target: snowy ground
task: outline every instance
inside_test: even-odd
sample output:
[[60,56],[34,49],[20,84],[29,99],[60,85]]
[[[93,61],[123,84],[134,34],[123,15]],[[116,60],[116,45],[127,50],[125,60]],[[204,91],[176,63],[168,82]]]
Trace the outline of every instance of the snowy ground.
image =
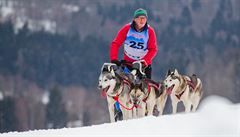
[[46,137],[56,137],[60,136],[65,137],[76,137],[74,136],[83,137],[90,137],[94,136],[109,137],[135,137],[133,136],[140,137],[146,136],[144,137],[158,136],[167,137],[171,136],[192,137],[240,137],[240,104],[233,104],[229,101],[223,98],[215,96],[211,96],[202,101],[198,111],[195,113],[191,113],[187,114],[181,113],[174,115],[166,115],[158,117],[151,116],[139,119],[130,120],[117,122],[118,123],[108,123],[100,125],[96,125],[87,127],[58,129],[56,130],[43,130],[24,132],[13,132],[2,134],[0,134],[0,137],[39,137],[37,136]]

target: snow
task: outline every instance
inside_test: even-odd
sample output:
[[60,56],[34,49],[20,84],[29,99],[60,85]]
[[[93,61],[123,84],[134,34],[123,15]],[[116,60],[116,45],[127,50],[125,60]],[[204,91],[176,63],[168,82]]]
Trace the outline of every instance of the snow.
[[46,31],[54,34],[56,31],[56,22],[46,19],[38,20],[27,19],[29,20],[27,20],[28,24],[28,29],[32,30],[33,31],[38,31],[42,30],[42,29]]
[[0,101],[4,99],[3,93],[0,91]]
[[63,4],[62,6],[66,11],[71,12],[78,12],[79,11],[79,7],[75,5]]
[[225,137],[240,137],[240,104],[232,104],[231,102],[224,98],[216,96],[211,96],[203,100],[197,112],[185,114],[186,113],[180,113],[173,115],[165,115],[158,117],[151,116],[138,119],[129,120],[112,123],[107,123],[100,125],[95,125],[87,127],[71,128],[57,129],[43,130],[39,130],[24,132],[13,132],[2,134],[0,134],[0,137],[52,137],[73,137],[77,136],[92,137],[98,136],[107,137],[141,137],[145,136],[147,137],[154,136],[171,137],[175,136],[190,137],[214,137],[218,136]]
[[2,18],[6,18],[6,17],[11,15],[15,12],[14,11],[12,7],[1,7],[0,10],[0,14]]
[[[57,25],[58,24],[54,21],[46,18],[47,19],[42,19],[36,20],[29,18],[26,16],[16,12],[13,6],[15,4],[11,2],[2,2],[1,4],[1,0],[0,1],[0,21],[3,20],[3,21],[8,19],[7,17],[11,18],[16,16],[16,17],[13,23],[14,23],[14,32],[17,34],[20,28],[21,29],[24,25],[26,23],[28,23],[28,29],[32,30],[33,31],[38,31],[43,30],[45,31],[53,34],[56,33]],[[71,8],[72,12],[77,11],[78,11],[78,7],[74,6],[68,6],[68,8]]]
[[46,105],[49,103],[49,92],[47,91],[43,94],[42,98],[42,102],[45,106]]

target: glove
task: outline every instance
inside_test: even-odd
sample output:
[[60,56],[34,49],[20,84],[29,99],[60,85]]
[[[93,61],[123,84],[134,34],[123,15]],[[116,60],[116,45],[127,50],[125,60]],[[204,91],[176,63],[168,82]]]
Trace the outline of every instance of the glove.
[[146,61],[144,60],[140,60],[140,61],[143,65],[143,67],[147,67],[148,65]]
[[111,63],[113,63],[117,65],[118,66],[122,65],[121,64],[121,62],[117,60],[112,60]]

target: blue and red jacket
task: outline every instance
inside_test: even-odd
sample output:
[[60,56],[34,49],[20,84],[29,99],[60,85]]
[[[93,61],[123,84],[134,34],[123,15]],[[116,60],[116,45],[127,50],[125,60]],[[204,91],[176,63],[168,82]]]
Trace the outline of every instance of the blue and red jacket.
[[145,60],[147,64],[145,65],[150,65],[152,64],[152,60],[156,55],[158,50],[157,47],[156,35],[154,30],[150,25],[146,24],[141,32],[138,32],[135,28],[135,23],[134,21],[131,23],[127,24],[120,29],[115,39],[112,41],[110,49],[110,60],[118,60],[118,53],[119,49],[123,44],[124,48],[124,60],[131,63],[137,60]]

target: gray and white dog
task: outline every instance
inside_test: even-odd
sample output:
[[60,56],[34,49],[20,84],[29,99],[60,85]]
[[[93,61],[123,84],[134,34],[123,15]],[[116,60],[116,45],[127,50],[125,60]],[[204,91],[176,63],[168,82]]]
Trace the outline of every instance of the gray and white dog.
[[[178,102],[182,101],[184,106],[185,106],[185,112],[190,112],[191,110],[194,112],[195,112],[199,104],[200,100],[202,96],[202,83],[200,79],[195,75],[193,74],[191,77],[179,74],[177,70],[176,68],[173,72],[169,70],[164,81],[164,83],[166,90],[167,94],[169,94],[171,98],[172,104],[172,113],[176,113],[177,111],[177,106]],[[191,108],[192,106],[192,110]]]
[[149,79],[145,78],[138,79],[137,72],[138,71],[143,75],[145,75],[143,68],[142,61],[136,61],[132,64],[138,67],[136,68],[139,70],[134,70],[131,72],[134,76],[134,80],[131,87],[132,87],[130,91],[130,98],[135,107],[133,110],[133,116],[134,118],[146,116],[144,115],[153,115],[154,106],[156,105],[159,112],[162,114],[166,102],[167,96],[163,83],[157,83]]
[[157,109],[160,113],[160,115],[162,115],[166,101],[167,97],[167,95],[165,91],[162,87],[164,87],[160,84],[158,84],[158,86],[150,80],[150,81],[146,79],[142,79],[139,84],[135,84],[134,87],[133,85],[130,91],[130,98],[135,107],[133,110],[133,117],[135,118],[142,117],[146,115],[149,116],[149,115],[153,115],[153,111],[156,104],[157,107]]
[[111,123],[112,122],[115,122],[114,113],[114,104],[115,104],[117,100],[121,106],[120,105],[123,114],[123,118],[124,120],[132,118],[132,112],[131,110],[127,110],[123,107],[128,107],[131,105],[130,102],[129,96],[130,86],[129,81],[124,78],[120,76],[116,73],[115,72],[117,66],[115,64],[111,63],[104,63],[99,78],[98,88],[104,92],[106,93],[110,118]]

